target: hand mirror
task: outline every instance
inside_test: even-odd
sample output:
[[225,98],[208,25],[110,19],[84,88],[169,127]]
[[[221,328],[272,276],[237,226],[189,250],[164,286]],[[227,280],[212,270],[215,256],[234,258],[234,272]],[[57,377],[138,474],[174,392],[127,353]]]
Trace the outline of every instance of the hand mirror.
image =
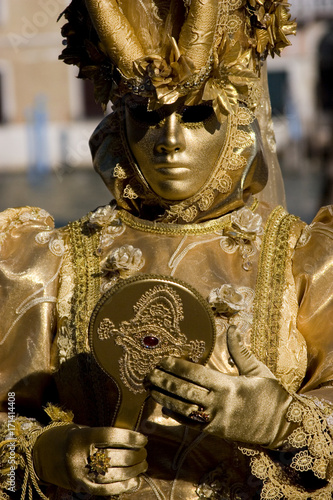
[[112,378],[118,389],[118,403],[115,409],[114,426],[129,429],[136,429],[141,415],[144,403],[149,394],[144,385],[145,376],[157,366],[161,359],[168,356],[180,357],[196,363],[205,364],[211,355],[215,340],[215,324],[213,314],[208,304],[196,290],[181,281],[158,275],[142,275],[122,281],[104,294],[97,304],[91,317],[89,329],[89,338],[91,349],[100,367]]

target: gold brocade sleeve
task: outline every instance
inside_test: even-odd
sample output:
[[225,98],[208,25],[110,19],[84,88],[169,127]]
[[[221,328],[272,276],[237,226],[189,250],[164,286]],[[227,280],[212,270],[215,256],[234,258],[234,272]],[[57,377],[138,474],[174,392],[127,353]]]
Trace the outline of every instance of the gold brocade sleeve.
[[299,312],[297,322],[298,328],[306,340],[308,351],[308,365],[307,374],[301,392],[305,393],[322,388],[320,394],[333,403],[333,206],[322,208],[311,225],[306,227],[297,245],[294,257],[294,268],[299,304]]
[[[46,421],[42,407],[50,396],[52,332],[55,326],[55,311],[57,298],[58,278],[65,249],[65,243],[60,233],[54,229],[53,220],[46,211],[36,208],[25,207],[16,209],[10,209],[0,214],[0,371],[0,407],[2,423],[0,433],[0,484],[5,490],[0,493],[1,498],[5,498],[8,493],[21,486],[29,492],[28,476],[24,470],[29,468],[25,461],[32,443],[43,427],[37,421],[42,420]],[[10,480],[15,474],[15,481]]]

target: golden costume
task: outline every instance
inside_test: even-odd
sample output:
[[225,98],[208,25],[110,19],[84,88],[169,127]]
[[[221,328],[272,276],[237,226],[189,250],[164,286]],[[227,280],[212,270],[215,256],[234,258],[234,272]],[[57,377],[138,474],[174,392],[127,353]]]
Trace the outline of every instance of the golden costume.
[[[268,125],[267,100],[262,88],[261,59],[269,53],[279,52],[295,28],[284,2],[248,0],[174,2],[138,0],[135,13],[126,0],[92,2],[75,0],[65,12],[68,22],[62,30],[69,43],[62,56],[66,62],[79,64],[81,76],[93,78],[100,103],[113,98],[116,110],[101,123],[90,142],[96,168],[114,194],[115,201],[60,229],[54,229],[51,215],[38,208],[9,209],[0,215],[1,402],[2,420],[0,457],[2,498],[43,498],[56,499],[103,498],[103,492],[83,493],[54,480],[41,462],[58,458],[56,449],[33,452],[53,433],[82,430],[113,426],[117,399],[114,383],[97,363],[91,351],[88,334],[90,318],[99,299],[127,278],[153,275],[179,280],[199,292],[214,313],[216,336],[214,348],[206,366],[196,365],[191,378],[192,363],[170,358],[151,374],[152,398],[145,404],[137,431],[147,437],[148,470],[140,474],[135,488],[119,494],[119,498],[171,500],[182,499],[331,499],[333,490],[332,465],[333,455],[332,334],[333,282],[332,248],[333,208],[323,208],[309,226],[287,212],[272,196],[278,174]],[[160,194],[161,184],[138,160],[137,144],[141,126],[152,137],[172,121],[179,130],[219,130],[225,139],[201,187],[183,199],[178,196],[171,201]],[[202,387],[211,387],[205,408],[182,414],[183,384],[192,381]],[[85,467],[102,475],[113,464],[103,452],[86,458]],[[231,326],[236,325],[242,352],[252,364],[253,373],[241,370]],[[165,403],[169,374],[183,372],[183,383],[173,382],[176,402]],[[231,398],[219,390],[226,380],[240,382]],[[196,120],[189,109],[213,108],[215,112]],[[247,403],[245,388],[253,382],[253,395],[259,407]],[[7,404],[15,396],[16,417],[7,419]],[[11,459],[15,465],[15,489],[10,486]],[[200,423],[183,422],[182,417],[201,417]],[[266,166],[269,171],[268,189],[261,194],[266,178]],[[121,440],[121,429],[115,429],[115,439]],[[74,49],[84,46],[84,56]],[[219,417],[226,400],[229,405]],[[125,380],[133,388],[132,377]],[[200,383],[207,376],[207,385]]]

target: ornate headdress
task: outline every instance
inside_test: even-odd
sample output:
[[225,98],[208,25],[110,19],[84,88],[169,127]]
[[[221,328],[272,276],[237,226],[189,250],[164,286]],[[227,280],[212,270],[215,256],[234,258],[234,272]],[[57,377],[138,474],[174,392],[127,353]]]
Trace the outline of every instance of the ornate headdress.
[[[251,186],[252,193],[260,191],[267,181],[258,182],[259,169],[248,164],[249,154],[243,152],[254,145],[258,137],[249,126],[257,117],[265,144],[258,149],[269,151],[266,157],[270,172],[270,198],[272,193],[271,186],[281,182],[273,177],[279,175],[271,129],[269,99],[262,83],[265,75],[262,66],[267,55],[279,54],[284,47],[290,44],[286,36],[296,33],[296,23],[290,19],[289,6],[286,0],[73,0],[63,13],[68,22],[62,27],[62,35],[67,38],[67,45],[60,57],[65,63],[78,65],[79,77],[93,80],[96,100],[104,106],[111,100],[115,104],[126,94],[138,95],[148,99],[149,110],[155,109],[183,97],[185,105],[212,104],[217,118],[221,121],[227,117],[228,125],[227,138],[211,176],[199,192],[189,199],[174,203],[159,198],[149,187],[137,166],[128,147],[123,128],[121,106],[116,106],[117,112],[97,129],[91,140],[91,147],[97,169],[116,198],[119,205],[136,215],[161,220],[180,223],[204,220],[224,214],[227,206],[231,209],[243,204],[243,191]],[[232,171],[243,168],[242,178],[237,185],[232,182]]]
[[91,79],[94,83],[96,100],[105,106],[109,101],[128,93],[140,94],[149,98],[151,107],[172,103],[182,96],[186,96],[186,105],[197,104],[203,101],[212,101],[217,117],[233,110],[239,100],[252,109],[257,104],[259,97],[258,90],[261,64],[268,54],[280,54],[282,48],[289,44],[287,36],[295,33],[296,25],[290,19],[289,4],[284,0],[137,0],[73,0],[63,13],[68,22],[62,29],[63,36],[67,38],[67,46],[60,57],[66,64],[75,64],[80,68],[78,77]]

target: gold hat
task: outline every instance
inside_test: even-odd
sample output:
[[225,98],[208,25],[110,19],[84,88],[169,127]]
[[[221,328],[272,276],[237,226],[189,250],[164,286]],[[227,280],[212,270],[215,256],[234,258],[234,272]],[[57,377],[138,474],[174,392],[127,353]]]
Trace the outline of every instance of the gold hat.
[[268,54],[280,54],[282,48],[290,44],[286,36],[296,33],[296,23],[290,19],[289,4],[283,0],[73,0],[63,13],[68,22],[62,27],[62,35],[67,38],[67,45],[60,57],[65,63],[77,65],[79,69],[79,78],[90,78],[94,82],[96,100],[105,107],[107,103],[129,93],[138,94],[149,99],[150,109],[175,102],[180,96],[186,96],[186,105],[192,105],[208,101],[212,102],[217,118],[232,112],[241,103],[254,110],[260,99],[260,77],[262,63]]

